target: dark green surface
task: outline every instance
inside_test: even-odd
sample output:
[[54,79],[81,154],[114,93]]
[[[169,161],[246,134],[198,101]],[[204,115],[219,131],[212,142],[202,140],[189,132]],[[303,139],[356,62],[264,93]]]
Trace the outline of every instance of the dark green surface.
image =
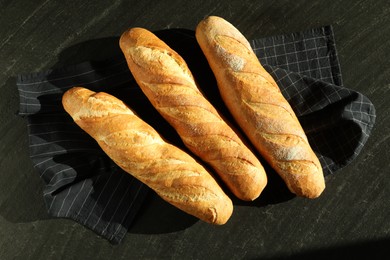
[[[0,259],[115,259],[168,258],[269,259],[291,256],[298,258],[318,256],[327,257],[341,255],[364,255],[374,259],[384,254],[390,254],[390,169],[389,165],[390,63],[390,2],[386,0],[374,1],[245,1],[111,1],[65,1],[69,4],[59,4],[60,1],[21,0],[9,1],[1,0],[0,5],[0,245]],[[175,28],[194,29],[197,23],[206,15],[219,15],[233,23],[250,39],[276,34],[298,31],[329,24],[334,26],[335,34],[345,86],[361,92],[373,102],[377,110],[377,120],[372,135],[358,158],[350,165],[336,174],[327,178],[327,189],[319,199],[311,200],[298,198],[280,203],[266,206],[237,204],[231,220],[224,226],[216,227],[188,218],[153,195],[148,200],[150,204],[139,217],[121,245],[114,246],[82,226],[70,220],[49,218],[42,197],[42,183],[29,158],[26,121],[17,116],[18,104],[18,95],[15,84],[16,74],[48,69],[54,66],[76,63],[89,58],[99,49],[98,58],[110,57],[113,53],[104,50],[104,38],[118,37],[127,27],[139,26],[152,30]],[[99,43],[95,48],[86,48],[89,40]],[[177,218],[186,223],[178,223]]]

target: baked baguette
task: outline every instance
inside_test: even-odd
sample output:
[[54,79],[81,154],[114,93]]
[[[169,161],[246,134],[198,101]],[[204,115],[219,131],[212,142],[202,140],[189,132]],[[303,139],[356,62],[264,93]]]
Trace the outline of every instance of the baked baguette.
[[121,168],[151,188],[166,201],[180,209],[206,222],[217,224],[225,224],[230,217],[233,209],[232,202],[209,173],[189,155],[175,146],[165,142],[155,130],[136,115],[121,101],[113,96],[102,92],[97,93],[78,86],[67,91],[63,96],[62,102],[65,109],[79,126],[96,140],[105,153]]
[[266,175],[262,166],[257,158],[238,136],[234,130],[228,125],[212,105],[202,94],[196,84],[192,74],[183,58],[150,31],[140,28],[132,28],[123,33],[120,39],[120,45],[132,73],[138,84],[152,104],[167,121],[175,128],[186,147],[201,159],[210,165],[234,194],[240,199],[250,201],[256,199],[264,188],[267,181]]
[[286,183],[291,192],[303,197],[316,198],[321,194],[325,187],[325,183],[320,162],[312,150],[305,134],[294,112],[282,94],[273,78],[262,66],[245,37],[231,24],[222,18],[211,16],[201,21],[196,28],[196,38],[209,63],[216,78],[221,95],[226,105],[237,122],[260,153],[279,174]]

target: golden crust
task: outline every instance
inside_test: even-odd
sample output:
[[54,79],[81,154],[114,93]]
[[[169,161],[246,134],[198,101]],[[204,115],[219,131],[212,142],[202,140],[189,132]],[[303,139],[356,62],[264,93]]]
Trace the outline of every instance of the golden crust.
[[315,198],[321,194],[325,187],[321,164],[309,145],[307,138],[292,109],[281,93],[276,83],[272,77],[261,65],[245,37],[231,24],[220,17],[210,16],[199,23],[196,29],[196,38],[210,65],[216,77],[222,98],[237,122],[260,153],[279,174],[284,180],[291,191],[300,196]]
[[231,201],[210,174],[188,154],[176,147],[165,142],[155,130],[136,115],[120,100],[106,93],[97,93],[81,87],[76,87],[67,91],[63,96],[62,102],[65,109],[79,126],[94,138],[107,155],[121,168],[150,187],[165,200],[182,210],[207,222],[220,225],[226,223],[232,214],[233,206]]
[[142,28],[132,28],[122,34],[120,41],[120,46],[126,58],[129,67],[138,84],[153,105],[160,113],[176,130],[187,147],[201,159],[210,165],[235,195],[242,200],[253,200],[257,198],[265,187],[267,180],[264,170],[258,159],[241,140],[233,129],[229,126],[212,105],[200,92],[186,63],[177,53],[152,33]]

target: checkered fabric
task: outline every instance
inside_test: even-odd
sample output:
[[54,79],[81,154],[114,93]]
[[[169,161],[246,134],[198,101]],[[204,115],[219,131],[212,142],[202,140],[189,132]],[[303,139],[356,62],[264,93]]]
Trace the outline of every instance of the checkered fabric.
[[[125,173],[104,154],[93,139],[81,130],[64,111],[61,104],[62,94],[68,89],[76,85],[85,87],[95,91],[104,91],[120,98],[137,112],[139,116],[161,133],[166,139],[180,147],[184,148],[177,134],[154,109],[136,84],[123,57],[115,58],[109,60],[88,62],[64,68],[18,76],[17,85],[20,96],[20,109],[19,114],[27,120],[29,135],[31,159],[45,186],[43,194],[50,216],[72,219],[89,228],[113,243],[121,242],[143,202],[149,189],[130,175]],[[255,52],[266,69],[275,79],[296,113],[314,150],[322,164],[326,176],[350,163],[359,153],[364,145],[375,122],[375,109],[371,102],[362,94],[342,86],[342,79],[335,46],[332,27],[327,26],[302,32],[254,40],[250,42]],[[196,79],[199,86],[218,110],[230,117],[220,98],[214,77],[194,37],[193,31],[181,30],[169,30],[156,33],[186,60]]]
[[375,107],[367,97],[353,90],[343,87],[340,66],[338,60],[332,26],[327,26],[307,31],[251,41],[252,45],[261,62],[270,74],[275,78],[285,97],[291,105],[299,119],[308,137],[310,143],[320,159],[325,175],[332,173],[351,162],[360,152],[369,136],[375,121]]

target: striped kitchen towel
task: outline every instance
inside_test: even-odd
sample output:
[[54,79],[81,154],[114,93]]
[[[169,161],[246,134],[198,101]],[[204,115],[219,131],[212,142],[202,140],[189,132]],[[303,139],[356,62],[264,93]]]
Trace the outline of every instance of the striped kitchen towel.
[[[150,104],[134,80],[123,57],[119,55],[110,59],[84,62],[79,64],[26,75],[20,75],[16,81],[20,96],[20,115],[26,119],[28,127],[30,155],[38,174],[45,186],[43,196],[50,216],[72,219],[89,228],[113,243],[121,242],[144,201],[149,189],[130,175],[125,173],[106,156],[91,137],[82,131],[63,110],[61,103],[62,93],[74,86],[82,86],[95,91],[104,91],[121,99],[137,112],[139,116],[161,133],[167,140],[183,148],[179,137]],[[325,175],[332,174],[352,161],[358,155],[368,138],[375,121],[375,109],[372,103],[362,94],[343,86],[333,33],[331,25],[302,32],[268,37],[249,41],[262,63],[275,79],[296,113],[314,150],[322,163]],[[155,32],[186,60],[200,87],[207,97],[227,118],[231,118],[220,98],[214,77],[194,37],[194,31],[174,29]]]

